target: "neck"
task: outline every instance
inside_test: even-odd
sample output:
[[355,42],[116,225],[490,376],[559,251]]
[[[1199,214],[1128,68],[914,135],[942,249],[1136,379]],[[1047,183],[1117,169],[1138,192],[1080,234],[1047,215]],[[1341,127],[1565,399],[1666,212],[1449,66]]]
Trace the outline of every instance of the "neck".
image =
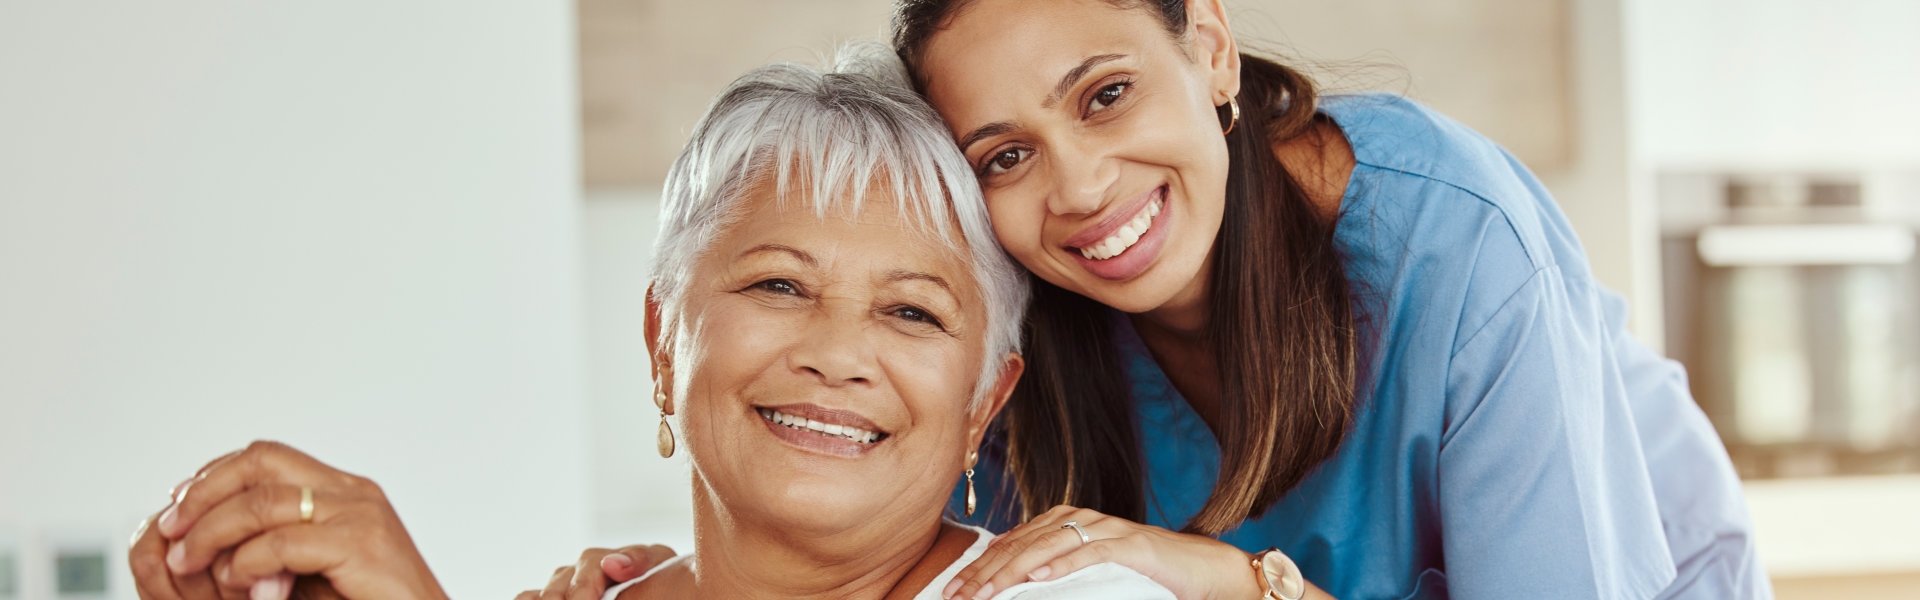
[[854,530],[824,534],[784,531],[777,524],[754,522],[726,511],[696,477],[694,506],[695,552],[688,566],[691,577],[687,578],[684,597],[757,599],[762,598],[879,600],[888,597],[895,588],[918,579],[932,580],[932,575],[922,575],[929,567],[935,575],[958,555],[951,556],[937,565],[932,564],[943,552],[932,552],[944,529],[937,512],[908,519],[876,518]]

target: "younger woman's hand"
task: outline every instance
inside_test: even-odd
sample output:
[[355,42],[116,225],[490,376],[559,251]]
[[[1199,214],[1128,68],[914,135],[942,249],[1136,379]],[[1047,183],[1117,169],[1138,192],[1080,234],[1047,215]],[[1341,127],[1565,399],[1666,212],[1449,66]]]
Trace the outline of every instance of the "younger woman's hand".
[[[446,598],[382,490],[372,481],[337,470],[289,447],[272,442],[256,442],[245,449],[213,460],[178,490],[175,504],[163,511],[152,528],[166,541],[165,569],[179,578],[211,570],[213,582],[224,595],[249,594],[252,599],[337,595],[355,599],[442,599]],[[303,503],[311,507],[310,519],[303,519]],[[303,502],[303,489],[310,493],[311,504]]]
[[[980,557],[960,571],[943,592],[943,598],[983,600],[1022,582],[1051,580],[1095,564],[1111,562],[1126,566],[1168,588],[1181,600],[1220,598],[1258,599],[1262,593],[1248,553],[1207,536],[1179,533],[1102,514],[1096,511],[1060,505],[995,539]],[[1084,543],[1077,531],[1064,525],[1073,520],[1090,539]]]
[[672,549],[662,545],[633,545],[614,550],[595,548],[586,549],[575,564],[557,568],[544,590],[526,590],[516,596],[514,600],[598,600],[609,587],[638,577],[676,555]]

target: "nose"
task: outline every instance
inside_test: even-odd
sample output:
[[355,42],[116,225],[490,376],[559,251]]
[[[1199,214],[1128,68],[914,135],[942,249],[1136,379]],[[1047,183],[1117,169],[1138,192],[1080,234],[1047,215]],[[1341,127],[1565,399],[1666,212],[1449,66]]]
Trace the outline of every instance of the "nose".
[[788,354],[789,367],[796,373],[817,378],[820,383],[830,387],[871,385],[879,375],[877,358],[860,319],[838,313],[854,313],[862,311],[844,309],[840,310],[822,310],[801,334],[801,338]]
[[1106,194],[1117,174],[1117,166],[1100,152],[1091,148],[1064,145],[1057,146],[1052,158],[1054,186],[1048,199],[1048,209],[1054,215],[1079,215],[1096,213],[1101,207]]

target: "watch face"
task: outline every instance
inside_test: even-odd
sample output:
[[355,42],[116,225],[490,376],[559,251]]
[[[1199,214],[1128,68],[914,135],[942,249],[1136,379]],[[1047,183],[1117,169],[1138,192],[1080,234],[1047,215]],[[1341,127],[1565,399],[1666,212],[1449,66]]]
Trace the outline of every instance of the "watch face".
[[1262,573],[1274,593],[1284,600],[1297,600],[1305,595],[1305,579],[1293,561],[1283,553],[1276,551],[1269,551],[1262,554],[1261,559]]

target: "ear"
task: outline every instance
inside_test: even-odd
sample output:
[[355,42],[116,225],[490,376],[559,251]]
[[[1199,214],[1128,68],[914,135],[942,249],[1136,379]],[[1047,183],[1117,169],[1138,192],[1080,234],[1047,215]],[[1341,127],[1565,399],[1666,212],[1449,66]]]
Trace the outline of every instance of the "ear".
[[1191,52],[1196,62],[1209,70],[1208,81],[1213,93],[1213,105],[1222,105],[1238,94],[1240,87],[1240,75],[1241,61],[1237,46],[1229,28],[1227,16],[1222,0],[1188,0],[1187,6]]
[[663,326],[662,308],[654,293],[654,285],[650,282],[646,292],[646,311],[644,321],[644,335],[652,371],[652,378],[658,381],[661,377],[661,368],[666,365],[666,344],[661,338],[661,330]]
[[1003,359],[1000,373],[988,395],[980,399],[969,416],[968,448],[978,448],[988,427],[1005,405],[1024,370],[1024,358],[1019,354],[1010,352]]

